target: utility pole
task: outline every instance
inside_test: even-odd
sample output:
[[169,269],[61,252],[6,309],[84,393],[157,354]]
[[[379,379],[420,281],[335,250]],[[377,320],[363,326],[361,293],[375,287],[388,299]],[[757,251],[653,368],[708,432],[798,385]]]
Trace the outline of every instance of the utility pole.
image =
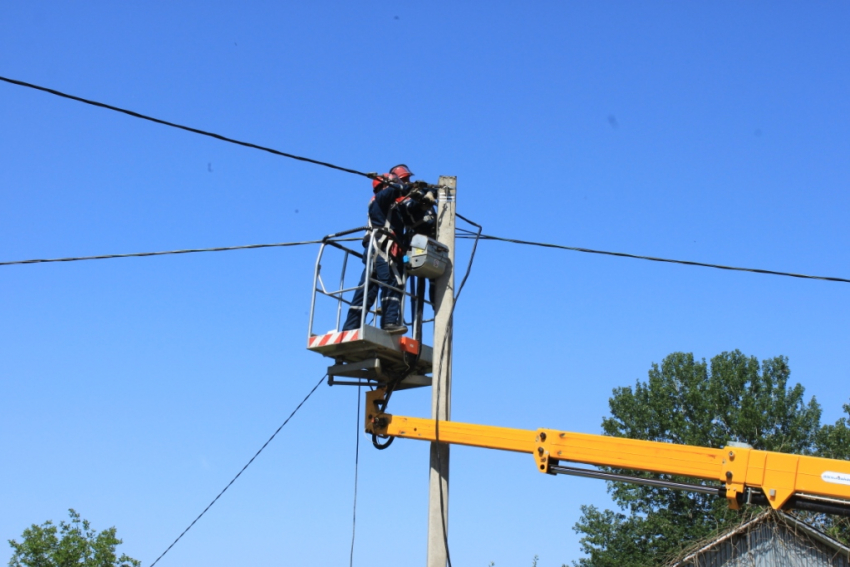
[[[439,180],[437,240],[449,248],[449,263],[446,271],[436,282],[432,385],[432,419],[446,421],[450,419],[452,360],[452,315],[454,304],[454,278],[456,194],[456,177],[441,176]],[[430,453],[429,510],[427,567],[446,567],[448,555],[446,544],[448,529],[449,444],[431,442]]]

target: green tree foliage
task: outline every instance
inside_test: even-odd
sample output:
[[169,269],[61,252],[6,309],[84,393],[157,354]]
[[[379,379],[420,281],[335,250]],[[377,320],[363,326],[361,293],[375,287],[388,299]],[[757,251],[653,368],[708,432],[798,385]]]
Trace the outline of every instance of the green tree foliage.
[[[650,369],[647,381],[615,389],[609,403],[611,415],[602,421],[603,432],[610,436],[721,448],[731,441],[747,442],[757,449],[847,459],[850,455],[850,431],[846,417],[834,425],[820,426],[821,408],[814,398],[806,401],[801,384],[788,385],[790,372],[786,358],[781,356],[760,362],[737,351],[716,355],[710,362],[696,361],[691,353],[673,353]],[[621,511],[600,510],[593,506],[582,506],[582,516],[573,529],[582,536],[581,545],[586,557],[574,563],[580,567],[636,566],[657,565],[660,558],[674,554],[684,546],[741,521],[741,512],[729,510],[725,502],[713,496],[623,483],[609,483],[609,491]],[[831,518],[819,516],[810,518],[839,538],[850,532]],[[643,474],[652,477],[685,482],[695,482],[689,478]],[[850,404],[843,407],[850,414]]]
[[[817,454],[824,457],[836,459],[850,460],[850,423],[847,417],[842,417],[833,425],[826,425],[821,428],[816,437]],[[850,518],[838,518],[821,515],[810,515],[809,521],[832,536],[842,541],[846,544],[850,544]],[[843,410],[850,417],[850,404],[843,404]]]
[[[850,427],[847,418],[842,418],[837,421],[835,425],[826,425],[821,428],[817,435],[816,442],[819,456],[836,459],[850,460]],[[850,404],[844,404],[843,408],[846,414],[850,417]]]
[[21,542],[8,540],[15,553],[9,561],[9,567],[139,567],[142,563],[123,554],[117,558],[115,547],[123,542],[116,537],[116,528],[112,527],[99,533],[92,529],[88,521],[81,518],[72,508],[69,512],[71,520],[69,524],[61,520],[58,528],[50,520],[39,526],[34,524],[23,532]]

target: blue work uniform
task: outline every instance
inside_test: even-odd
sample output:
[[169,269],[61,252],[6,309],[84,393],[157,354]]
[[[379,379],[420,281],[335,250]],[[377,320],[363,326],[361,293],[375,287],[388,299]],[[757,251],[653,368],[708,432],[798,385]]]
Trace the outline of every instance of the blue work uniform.
[[[365,266],[342,330],[359,329],[363,309],[370,310],[376,299],[379,286],[381,290],[381,327],[402,324],[400,307],[402,295],[401,283],[397,281],[392,267],[389,262],[395,262],[387,249],[374,254],[373,264],[375,272],[375,279],[391,288],[371,282],[369,286],[367,300],[364,306],[364,290],[367,274]],[[397,207],[392,206],[403,197],[404,186],[398,184],[391,184],[375,194],[370,202],[368,211],[370,224],[375,230],[387,226],[397,238],[401,238],[404,231],[404,221]],[[397,266],[396,271],[401,272],[401,266]],[[366,263],[365,253],[362,261]],[[389,223],[386,222],[389,214]]]

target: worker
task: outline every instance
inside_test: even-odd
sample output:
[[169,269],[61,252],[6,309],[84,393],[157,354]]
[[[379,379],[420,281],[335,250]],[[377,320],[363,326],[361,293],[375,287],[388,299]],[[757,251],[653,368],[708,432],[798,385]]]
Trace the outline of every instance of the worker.
[[[373,196],[368,208],[368,222],[373,239],[374,267],[376,279],[384,286],[370,281],[368,295],[364,304],[364,290],[368,275],[365,267],[350,307],[342,330],[351,330],[359,328],[363,309],[370,310],[376,299],[379,286],[381,290],[381,329],[392,334],[402,334],[407,332],[407,328],[403,323],[400,306],[402,294],[402,268],[399,257],[403,254],[401,246],[405,225],[397,204],[405,198],[404,192],[409,189],[409,183],[400,179],[395,173],[390,172],[373,179]],[[409,180],[412,173],[405,167],[406,173],[405,180]],[[364,238],[364,247],[368,247],[368,240]],[[363,259],[364,265],[367,259],[364,253]]]
[[406,198],[399,203],[399,208],[406,230],[404,242],[406,248],[409,244],[410,240],[414,234],[423,234],[431,238],[436,238],[436,221],[437,217],[435,206],[436,199],[433,190],[428,189],[420,193],[414,185]]
[[[411,182],[410,178],[414,175],[406,164],[400,164],[390,169],[390,173],[396,175],[405,186],[404,192],[406,196],[398,203],[398,208],[406,229],[403,241],[403,248],[407,250],[414,235],[422,234],[432,238],[436,238],[437,215],[435,206],[436,200],[436,188],[423,181]],[[417,303],[425,298],[417,293],[416,278],[412,278],[410,282],[410,292],[413,299],[410,304],[411,314],[411,320],[417,321],[417,310],[420,315],[422,306]],[[436,289],[433,280],[427,280],[428,298],[431,305],[435,305],[436,297]],[[420,293],[424,293],[426,288],[422,287]],[[425,279],[419,284],[425,286]]]
[[402,185],[402,192],[406,197],[398,201],[398,209],[402,217],[402,221],[407,231],[403,240],[404,246],[406,248],[413,234],[424,234],[430,237],[435,237],[436,227],[436,213],[434,206],[436,199],[433,187],[429,187],[427,183],[423,181],[412,182],[411,178],[414,174],[406,164],[400,164],[390,168],[390,174],[396,176]]

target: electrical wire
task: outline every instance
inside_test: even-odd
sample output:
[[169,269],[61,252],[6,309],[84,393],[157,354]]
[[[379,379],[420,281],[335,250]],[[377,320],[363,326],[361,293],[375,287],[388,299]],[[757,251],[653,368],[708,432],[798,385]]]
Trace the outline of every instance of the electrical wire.
[[[287,153],[267,147],[226,137],[222,135],[174,123],[142,114],[137,112],[65,93],[57,90],[6,77],[0,75],[0,81],[36,90],[101,108],[125,114],[130,116],[242,146],[260,150],[277,155],[373,179],[378,177],[376,173],[368,173],[305,157]],[[769,270],[728,266],[691,261],[670,259],[552,244],[518,240],[478,234],[475,239],[494,240],[519,244],[614,256],[727,270],[748,272],[798,278],[850,283],[850,279],[825,276],[816,276]],[[5,265],[112,258],[121,257],[227,250],[280,246],[284,244],[271,244],[229,248],[177,251],[158,253],[150,253],[44,260],[31,260],[11,262],[1,262],[0,266]],[[471,238],[470,234],[459,238]]]
[[[278,247],[287,247],[317,244],[321,244],[324,240],[313,240],[309,241],[260,244],[255,244],[239,246],[192,249],[186,249],[165,251],[119,254],[49,259],[35,259],[16,261],[0,262],[0,266],[57,262],[65,262],[135,257],[140,257],[195,253],[204,252],[213,252],[254,249]],[[357,241],[362,240],[359,238],[350,238],[346,239],[336,239],[339,241]]]
[[475,234],[475,239],[466,271],[457,292],[455,298],[455,302],[457,302],[470,274],[476,251],[481,235],[483,229],[482,226],[457,213],[456,216],[466,222],[478,228],[478,230]]
[[252,463],[269,444],[312,395],[328,375],[324,375],[316,384],[307,395],[296,407],[286,419],[263,445],[221,491],[207,506],[171,544],[160,555],[149,567],[154,567],[170,550],[195,524],[219,499]]
[[[618,252],[599,250],[548,243],[521,240],[481,234],[463,229],[458,229],[457,239],[476,239],[476,246],[479,240],[486,240],[595,254],[675,264],[754,273],[794,278],[827,281],[842,283],[850,283],[850,279],[830,276],[820,276],[753,268],[737,267],[684,260],[671,259]],[[0,262],[0,266],[107,259],[122,258],[225,251],[321,244],[323,239],[297,242],[257,244],[239,246],[148,252],[48,259],[35,259]],[[346,238],[337,241],[356,241],[360,238]]]
[[352,520],[352,533],[350,553],[350,559],[349,566],[353,567],[354,548],[355,544],[356,524],[357,496],[358,481],[359,461],[360,429],[361,425],[360,418],[361,390],[361,386],[357,386],[357,418],[355,430],[356,436],[355,456],[354,479],[353,513]]
[[[740,272],[748,272],[776,276],[843,283],[850,283],[850,279],[831,276],[816,276],[756,268],[746,268],[686,260],[679,260],[619,252],[615,252],[544,242],[536,242],[477,233],[460,228],[457,238],[461,239],[490,240],[528,246],[534,246],[609,256],[690,266]],[[159,252],[140,252],[129,254],[107,254],[100,256],[81,256],[77,257],[23,260],[0,262],[0,266],[10,266],[22,264],[42,264],[50,262],[74,262],[82,260],[106,260],[114,258],[130,258],[146,256],[164,256],[170,254],[191,254],[197,252],[223,252],[231,250],[249,250],[259,248],[271,248],[287,246],[302,246],[310,244],[321,244],[323,240],[307,240],[300,242],[280,242],[269,244],[250,244],[243,246],[228,246],[216,248],[196,248],[184,250],[170,250]],[[334,239],[353,242],[359,238]]]
[[[762,269],[754,268],[737,267],[715,264],[684,260],[671,259],[617,252],[599,250],[548,243],[535,242],[481,234],[479,239],[484,240],[498,241],[516,244],[534,246],[580,252],[660,262],[718,269],[797,278],[828,281],[844,283],[850,283],[850,279],[837,277],[810,275]],[[479,238],[473,233],[460,228],[465,234],[458,235],[458,238],[465,239]]]
[[60,91],[18,80],[0,76],[0,81],[48,93],[53,95],[121,113],[137,118],[217,139],[226,142],[267,152],[272,154],[337,170],[373,179],[376,175],[372,173],[368,173],[301,156],[294,155],[271,148],[247,142],[241,141],[221,135],[187,126],[174,123],[118,107],[69,94]]

